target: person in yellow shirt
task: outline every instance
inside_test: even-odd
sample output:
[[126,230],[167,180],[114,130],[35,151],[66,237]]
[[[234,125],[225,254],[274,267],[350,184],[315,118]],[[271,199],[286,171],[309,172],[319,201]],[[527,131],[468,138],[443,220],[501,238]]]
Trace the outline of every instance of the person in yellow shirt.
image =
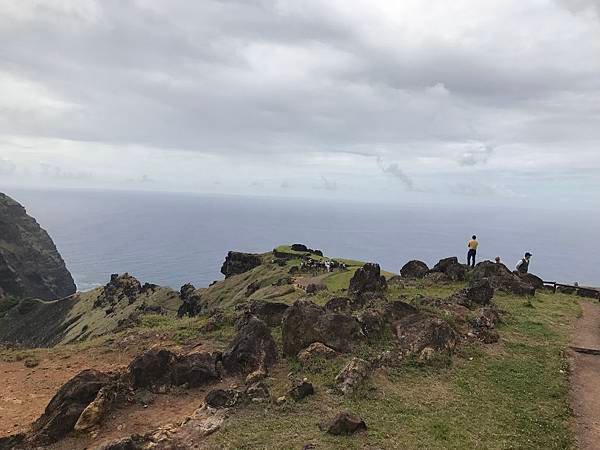
[[468,242],[468,248],[467,265],[473,267],[475,266],[475,262],[476,252],[478,247],[478,243],[476,235],[473,235],[471,240],[469,241]]

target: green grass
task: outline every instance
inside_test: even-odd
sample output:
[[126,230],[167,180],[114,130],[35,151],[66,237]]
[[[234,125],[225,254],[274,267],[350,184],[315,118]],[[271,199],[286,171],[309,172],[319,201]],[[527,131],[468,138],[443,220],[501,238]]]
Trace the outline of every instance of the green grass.
[[[440,357],[426,363],[410,360],[398,368],[378,370],[358,392],[346,398],[332,394],[328,390],[336,374],[350,357],[343,355],[333,360],[320,361],[308,368],[303,368],[293,359],[281,362],[270,379],[274,396],[283,395],[290,386],[285,375],[289,370],[299,377],[305,376],[316,385],[316,394],[299,403],[292,402],[282,406],[252,406],[239,410],[225,424],[222,430],[208,438],[207,446],[239,449],[262,448],[298,449],[311,442],[319,448],[338,449],[379,448],[428,449],[567,449],[574,448],[573,436],[568,424],[571,414],[568,399],[567,363],[563,356],[573,321],[581,313],[577,301],[573,296],[539,293],[531,301],[533,307],[527,306],[522,299],[500,294],[495,301],[505,313],[499,329],[501,340],[498,344],[487,346],[475,344],[462,347],[452,359]],[[344,408],[362,415],[369,428],[367,433],[351,437],[330,437],[317,428],[318,421],[331,417]],[[410,295],[442,296],[456,285],[428,288],[416,286],[406,289]]]

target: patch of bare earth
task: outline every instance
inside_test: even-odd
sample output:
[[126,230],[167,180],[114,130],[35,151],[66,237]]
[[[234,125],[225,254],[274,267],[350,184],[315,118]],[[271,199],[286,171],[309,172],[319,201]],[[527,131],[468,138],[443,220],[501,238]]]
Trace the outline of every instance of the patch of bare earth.
[[[29,357],[15,361],[0,358],[0,437],[27,431],[32,423],[42,414],[46,406],[61,386],[78,373],[86,369],[94,369],[105,372],[115,371],[126,367],[134,357],[145,350],[154,346],[158,346],[180,352],[197,351],[210,351],[209,344],[200,342],[182,348],[172,342],[168,335],[154,332],[149,331],[134,331],[103,341],[92,347],[66,346],[30,351]],[[159,396],[157,400],[157,406],[165,406],[167,412],[169,408],[167,397]],[[137,416],[136,407],[123,413],[131,416],[133,421]],[[38,364],[34,367],[27,367],[26,362],[34,358]],[[197,407],[199,403],[192,399],[193,406]],[[168,412],[162,418],[169,418]],[[182,401],[187,401],[184,394]]]
[[[576,351],[573,354],[573,368],[571,378],[571,402],[575,417],[579,448],[585,450],[600,449],[600,354],[588,354]],[[600,350],[600,303],[582,302],[583,315],[577,321],[572,340],[572,347],[585,350]]]

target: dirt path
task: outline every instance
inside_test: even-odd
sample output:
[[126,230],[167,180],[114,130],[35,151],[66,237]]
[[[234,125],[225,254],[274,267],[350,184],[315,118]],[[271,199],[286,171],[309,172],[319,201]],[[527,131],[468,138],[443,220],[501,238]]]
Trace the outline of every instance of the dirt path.
[[[600,355],[585,354],[574,352],[574,362],[571,380],[571,401],[573,409],[575,415],[579,448],[585,450],[600,449]],[[571,344],[572,346],[587,349],[600,350],[600,303],[582,302],[583,316],[577,321]]]

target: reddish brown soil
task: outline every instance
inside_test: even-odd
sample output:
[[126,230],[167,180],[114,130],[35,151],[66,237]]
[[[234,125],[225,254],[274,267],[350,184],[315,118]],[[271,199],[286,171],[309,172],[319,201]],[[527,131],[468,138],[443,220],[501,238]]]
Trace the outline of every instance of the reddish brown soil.
[[[573,367],[571,379],[571,401],[575,418],[579,448],[583,450],[600,449],[600,355],[583,354],[574,352],[573,361]],[[583,316],[577,321],[572,341],[572,346],[582,348],[600,350],[600,303],[582,302]]]
[[[72,346],[56,347],[52,349],[40,349],[26,352],[17,350],[3,351],[0,360],[0,437],[28,430],[30,424],[42,414],[47,404],[61,386],[80,371],[87,369],[94,369],[107,372],[125,367],[133,358],[144,350],[158,345],[181,352],[186,352],[191,350],[200,351],[206,350],[202,342],[182,348],[172,343],[168,336],[147,331],[133,333],[100,343],[96,347],[87,348]],[[28,358],[39,362],[36,367],[28,368],[25,364]]]

